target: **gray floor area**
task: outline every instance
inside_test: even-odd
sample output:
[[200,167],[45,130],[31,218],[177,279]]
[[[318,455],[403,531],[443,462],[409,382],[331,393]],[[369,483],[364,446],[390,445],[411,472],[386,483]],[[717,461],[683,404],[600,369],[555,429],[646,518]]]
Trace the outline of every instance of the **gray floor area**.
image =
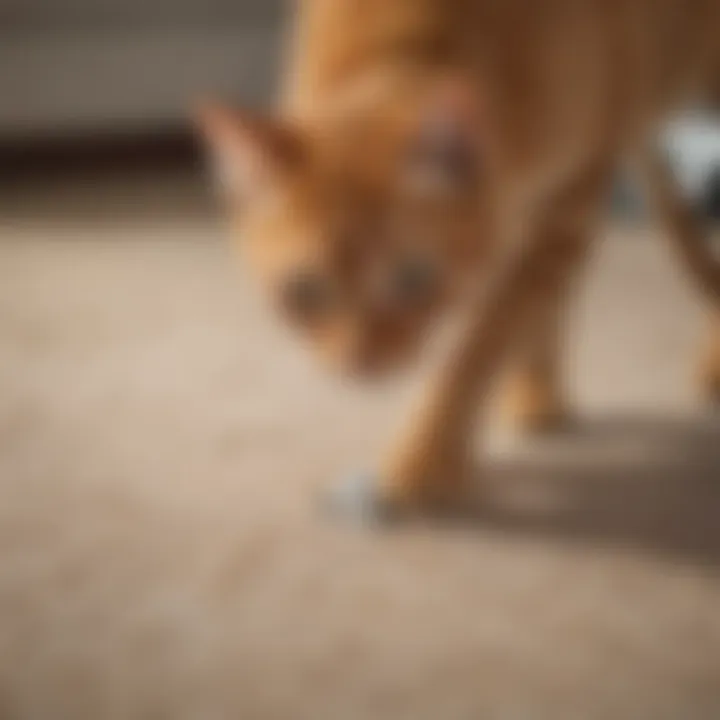
[[651,230],[610,229],[606,233],[577,314],[573,381],[582,422],[571,436],[527,445],[498,433],[482,471],[488,505],[476,523],[462,529],[412,529],[378,536],[333,525],[314,512],[317,489],[348,469],[368,464],[397,420],[414,381],[376,393],[343,387],[321,375],[265,313],[192,183],[136,178],[131,183],[7,191],[0,202],[0,714],[9,720],[103,720],[108,718],[379,719],[713,720],[720,716],[720,423],[697,399],[691,375],[704,330],[703,310]]

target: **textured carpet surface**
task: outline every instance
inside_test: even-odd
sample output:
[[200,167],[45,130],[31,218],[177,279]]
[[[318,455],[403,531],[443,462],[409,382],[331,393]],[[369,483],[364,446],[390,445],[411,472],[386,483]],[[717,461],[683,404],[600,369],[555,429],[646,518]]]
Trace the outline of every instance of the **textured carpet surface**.
[[691,358],[701,338],[702,314],[662,248],[651,236],[611,232],[597,258],[577,322],[574,383],[583,421],[573,436],[529,445],[498,438],[484,469],[488,508],[471,527],[370,534],[333,525],[315,513],[316,492],[343,471],[368,464],[400,417],[406,388],[369,392],[348,389],[322,376],[268,318],[212,225],[199,218],[79,222],[71,217],[29,221],[9,214],[0,227],[0,711],[3,720],[218,719],[566,720],[711,720],[720,717],[720,425],[694,399]]

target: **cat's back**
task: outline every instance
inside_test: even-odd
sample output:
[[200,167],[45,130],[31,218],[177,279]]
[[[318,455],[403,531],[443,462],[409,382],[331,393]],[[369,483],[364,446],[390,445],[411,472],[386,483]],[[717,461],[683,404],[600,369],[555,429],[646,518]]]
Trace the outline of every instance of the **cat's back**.
[[625,53],[631,61],[628,68],[631,72],[630,78],[636,82],[639,95],[647,94],[652,101],[671,106],[689,99],[702,92],[720,70],[720,0],[608,0],[608,12],[618,12],[619,19],[627,28],[627,40],[630,44]]
[[283,112],[313,121],[347,91],[359,77],[391,75],[410,65],[431,69],[438,66],[457,66],[493,83],[493,100],[509,136],[505,141],[524,157],[533,155],[525,148],[566,146],[572,155],[581,148],[611,143],[629,144],[669,113],[720,87],[720,0],[305,0],[296,3],[297,13],[282,101]]
[[475,57],[486,58],[489,52],[511,53],[532,63],[538,61],[537,54],[556,53],[567,60],[567,52],[582,55],[586,49],[605,43],[614,60],[622,59],[627,80],[658,87],[661,92],[669,91],[688,74],[702,72],[712,62],[720,63],[720,0],[305,0],[296,4],[295,29],[285,96],[293,99],[305,92],[326,93],[369,64],[416,56],[426,62],[470,61]]
[[288,69],[281,100],[285,108],[302,113],[309,104],[325,98],[366,70],[421,57],[428,62],[443,62],[456,52],[458,40],[457,25],[460,18],[468,15],[468,9],[479,0],[307,0],[296,4]]

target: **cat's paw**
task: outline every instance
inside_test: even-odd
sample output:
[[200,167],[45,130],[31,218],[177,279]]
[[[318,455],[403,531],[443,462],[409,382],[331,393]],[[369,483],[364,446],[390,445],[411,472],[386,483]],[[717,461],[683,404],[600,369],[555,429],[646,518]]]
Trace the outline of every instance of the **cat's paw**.
[[705,402],[714,407],[720,407],[720,324],[716,327],[713,327],[713,333],[707,347],[703,350],[697,372],[697,383],[700,395]]
[[373,473],[358,473],[345,477],[322,495],[322,509],[331,517],[353,525],[371,528],[387,528],[410,522],[450,523],[463,522],[478,516],[479,497],[470,487],[453,492],[437,492],[432,494],[405,492],[390,496],[386,490],[387,484]]
[[565,399],[555,390],[540,382],[525,379],[521,381],[516,380],[506,392],[502,410],[505,423],[517,434],[528,436],[539,436],[557,434],[568,430],[574,423],[574,416]]
[[575,425],[575,416],[569,409],[563,406],[551,406],[544,408],[537,408],[527,409],[523,412],[515,415],[512,421],[512,426],[518,434],[530,437],[539,437],[557,435],[567,432]]
[[701,397],[704,402],[714,408],[720,408],[720,362],[717,366],[704,368],[700,375],[698,383]]

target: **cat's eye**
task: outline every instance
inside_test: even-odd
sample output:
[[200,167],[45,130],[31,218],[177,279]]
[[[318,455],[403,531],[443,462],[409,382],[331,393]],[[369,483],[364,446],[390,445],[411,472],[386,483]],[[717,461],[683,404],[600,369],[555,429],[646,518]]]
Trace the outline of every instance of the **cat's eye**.
[[336,289],[330,280],[319,273],[311,271],[304,271],[296,274],[285,281],[281,291],[282,308],[296,321],[309,324],[318,322],[331,313],[337,303],[337,296]]
[[413,305],[425,302],[431,298],[437,289],[439,278],[438,268],[431,258],[420,257],[406,259],[398,264],[394,271],[392,291],[396,300],[405,305]]

